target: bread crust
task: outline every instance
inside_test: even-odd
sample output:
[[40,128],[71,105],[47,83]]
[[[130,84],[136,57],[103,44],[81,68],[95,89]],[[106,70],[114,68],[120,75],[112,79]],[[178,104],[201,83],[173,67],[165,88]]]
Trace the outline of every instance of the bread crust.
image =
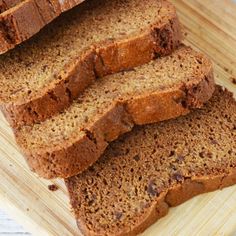
[[0,0],[0,13],[2,13],[7,10],[16,5],[21,2],[19,1],[21,0]]
[[65,66],[63,70],[57,75],[58,79],[53,79],[51,84],[37,93],[37,97],[33,97],[25,98],[14,103],[2,104],[1,109],[11,126],[16,129],[24,125],[30,125],[34,123],[41,122],[67,108],[76,97],[97,78],[120,71],[144,64],[157,57],[170,54],[174,49],[178,47],[182,38],[180,24],[177,16],[174,7],[167,2],[163,2],[163,8],[165,4],[174,9],[167,23],[160,24],[159,20],[151,26],[137,35],[132,34],[127,37],[118,39],[112,39],[93,45],[69,64]]
[[[13,48],[17,45],[31,37],[39,31],[46,25],[49,23],[63,12],[68,10],[84,1],[85,0],[67,0],[62,3],[58,0],[54,1],[46,0],[26,0],[22,2],[16,1],[4,1],[2,5],[2,12],[0,15],[0,54],[2,54]],[[14,4],[16,4],[15,6],[8,8],[10,6]]]
[[43,148],[31,151],[31,150],[24,148],[24,140],[21,140],[21,136],[16,131],[16,139],[24,154],[29,165],[32,170],[42,177],[49,179],[58,177],[65,178],[75,175],[83,171],[93,164],[102,154],[110,142],[116,139],[122,134],[131,130],[135,124],[139,125],[156,122],[188,114],[192,108],[200,108],[204,103],[210,99],[214,91],[213,69],[211,65],[208,72],[200,77],[181,85],[175,89],[167,89],[160,92],[155,92],[151,94],[144,94],[141,96],[136,96],[129,100],[124,99],[113,103],[107,110],[102,117],[85,129],[83,137],[75,135],[68,140],[64,141],[63,144],[55,147]]
[[[131,227],[130,226],[122,229],[114,235],[119,236],[134,236],[140,234],[159,219],[167,215],[170,207],[175,207],[200,194],[210,192],[230,186],[236,184],[236,170],[233,169],[232,168],[228,174],[223,174],[215,176],[208,176],[194,177],[185,179],[183,183],[177,185],[160,194],[158,198],[147,210],[144,217],[137,221],[137,224]],[[81,222],[77,219],[77,224],[79,228],[83,235],[90,236],[104,236],[109,235],[105,232],[99,234],[90,230]],[[65,180],[69,193],[73,193],[73,181],[69,181]]]
[[[216,85],[215,94],[210,102],[200,111],[196,111],[196,116],[192,113],[188,117],[171,122],[164,122],[159,125],[152,125],[145,128],[136,129],[133,134],[128,135],[110,147],[100,161],[84,173],[65,180],[70,197],[70,201],[80,230],[84,235],[93,236],[129,236],[140,234],[159,219],[167,214],[170,207],[175,207],[200,194],[217,190],[236,184],[235,153],[235,117],[236,102],[232,93]],[[97,220],[104,215],[104,219],[97,224]],[[175,129],[172,136],[170,132],[171,128]],[[209,152],[201,152],[205,147]],[[175,140],[182,144],[176,146]],[[212,143],[216,147],[210,148]],[[225,136],[219,136],[225,132]],[[171,151],[175,153],[172,157]],[[202,126],[197,129],[198,125]]]

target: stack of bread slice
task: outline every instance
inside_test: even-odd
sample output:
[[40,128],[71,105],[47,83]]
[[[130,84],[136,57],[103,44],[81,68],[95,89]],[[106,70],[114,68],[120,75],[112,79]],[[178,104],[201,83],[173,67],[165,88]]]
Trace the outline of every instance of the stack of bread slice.
[[[31,39],[0,56],[0,99],[1,109],[14,131],[17,142],[31,169],[41,177],[48,178],[65,178],[72,205],[79,228],[86,235],[136,235],[144,230],[155,221],[166,214],[169,207],[177,205],[198,194],[227,186],[236,183],[235,167],[236,113],[236,103],[231,93],[214,84],[212,63],[205,55],[182,44],[181,28],[174,6],[166,0],[88,0],[56,19]],[[22,15],[19,10],[27,4],[33,4],[38,10],[42,22],[34,30],[22,34],[17,42],[13,33],[17,32],[12,24],[0,25],[0,40],[6,39],[7,44],[0,49],[3,53],[31,36],[62,12],[80,3],[74,0],[60,1],[5,1],[0,6],[2,20],[9,12],[15,13],[19,20]],[[29,8],[25,8],[26,13],[32,14]]]

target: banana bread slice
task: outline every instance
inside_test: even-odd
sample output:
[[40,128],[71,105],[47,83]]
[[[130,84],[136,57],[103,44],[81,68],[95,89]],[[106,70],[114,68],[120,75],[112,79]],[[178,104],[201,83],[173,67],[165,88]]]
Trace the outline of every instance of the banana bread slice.
[[170,55],[153,61],[148,64],[137,67],[136,69],[107,76],[98,80],[73,102],[71,106],[62,113],[38,124],[31,126],[24,126],[20,129],[16,131],[16,139],[25,154],[27,160],[31,169],[44,178],[66,177],[72,176],[86,169],[97,160],[104,151],[110,141],[114,140],[120,135],[131,130],[134,124],[144,124],[168,119],[187,114],[191,108],[195,108],[200,107],[211,97],[214,90],[214,83],[211,62],[203,55],[186,46],[182,46]]
[[71,11],[60,17],[32,39],[7,54],[0,56],[0,104],[7,119],[14,128],[23,125],[42,121],[51,116],[62,111],[71,104],[72,100],[77,97],[82,91],[98,77],[116,72],[146,63],[152,59],[172,52],[180,42],[181,36],[180,27],[174,6],[167,1],[157,0],[145,0],[141,1],[131,0],[91,0],[83,3]]
[[112,235],[121,236],[127,235],[131,236],[140,233],[157,220],[167,214],[169,207],[176,206],[182,203],[196,195],[229,186],[236,183],[236,102],[233,98],[232,94],[217,87],[213,97],[208,104],[201,109],[193,112],[187,116],[155,124],[138,127],[110,145],[100,160],[86,171],[78,176],[70,178],[66,181],[75,215],[80,229],[85,235],[102,236]]
[[50,0],[0,0],[0,55],[15,47],[16,45],[21,43],[35,34],[46,25],[61,14],[62,12],[66,11],[79,4],[84,0],[63,0],[65,1],[57,0],[52,1]]

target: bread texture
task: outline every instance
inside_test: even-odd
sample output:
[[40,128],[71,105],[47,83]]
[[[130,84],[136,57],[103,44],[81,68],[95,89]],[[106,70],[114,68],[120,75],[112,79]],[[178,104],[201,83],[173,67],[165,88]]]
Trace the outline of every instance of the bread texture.
[[121,236],[136,235],[143,231],[157,220],[167,214],[170,207],[174,207],[199,194],[224,188],[236,183],[236,103],[231,93],[217,86],[214,95],[208,104],[201,109],[195,111],[187,116],[155,124],[134,128],[132,132],[124,135],[118,140],[112,143],[99,161],[82,174],[68,179],[66,181],[71,200],[71,204],[77,220],[79,228],[84,235],[103,236],[112,235]]
[[179,22],[173,5],[166,1],[158,0],[146,0],[142,1],[130,0],[125,1],[121,0],[89,0],[59,18],[36,36],[13,51],[0,56],[0,84],[1,88],[0,95],[0,103],[2,110],[12,127],[17,128],[23,125],[28,125],[42,121],[64,110],[87,87],[100,77],[137,66],[148,62],[152,59],[171,53],[180,43],[181,33]]
[[0,0],[0,14],[4,12],[12,7],[13,7],[19,3],[23,1],[21,0]]
[[102,154],[110,142],[116,139],[122,134],[131,130],[135,124],[140,125],[165,120],[187,114],[191,109],[200,107],[211,97],[214,90],[214,82],[211,62],[206,56],[185,46],[182,46],[169,56],[158,59],[129,71],[122,72],[104,77],[99,79],[74,101],[70,107],[58,115],[38,124],[31,126],[24,126],[20,129],[16,131],[16,140],[26,157],[28,163],[32,170],[42,177],[48,178],[63,177],[69,177],[83,171],[95,162]]
[[65,1],[57,0],[52,1],[48,0],[0,0],[0,54],[2,54],[13,48],[17,45],[28,39],[38,32],[46,25],[62,13],[81,3],[84,0],[63,0]]

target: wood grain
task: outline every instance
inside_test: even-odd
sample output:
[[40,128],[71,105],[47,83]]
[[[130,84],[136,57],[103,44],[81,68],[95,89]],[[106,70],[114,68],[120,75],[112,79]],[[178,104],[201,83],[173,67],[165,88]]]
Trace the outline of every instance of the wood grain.
[[[69,207],[67,192],[62,180],[50,181],[40,179],[30,172],[14,141],[13,136],[9,127],[2,115],[0,113],[0,155],[1,159],[0,166],[0,207],[4,208],[20,223],[35,235],[56,235],[71,236],[79,235],[74,219]],[[204,52],[212,59],[214,63],[217,82],[236,93],[236,86],[231,82],[231,77],[236,77],[236,6],[228,0],[173,0],[172,2],[177,6],[178,13],[187,34],[185,40],[186,44],[190,44],[195,48]],[[236,230],[236,186],[224,190],[199,196],[178,207],[171,209],[167,217],[163,218],[151,227],[143,234],[144,236],[195,235],[232,235]],[[54,183],[60,188],[55,192],[48,191],[48,185]]]
[[18,236],[22,235],[26,236],[27,235],[31,235],[25,231],[22,227],[15,223],[15,221],[10,218],[4,211],[0,211],[0,235],[3,236],[13,236],[18,235]]

